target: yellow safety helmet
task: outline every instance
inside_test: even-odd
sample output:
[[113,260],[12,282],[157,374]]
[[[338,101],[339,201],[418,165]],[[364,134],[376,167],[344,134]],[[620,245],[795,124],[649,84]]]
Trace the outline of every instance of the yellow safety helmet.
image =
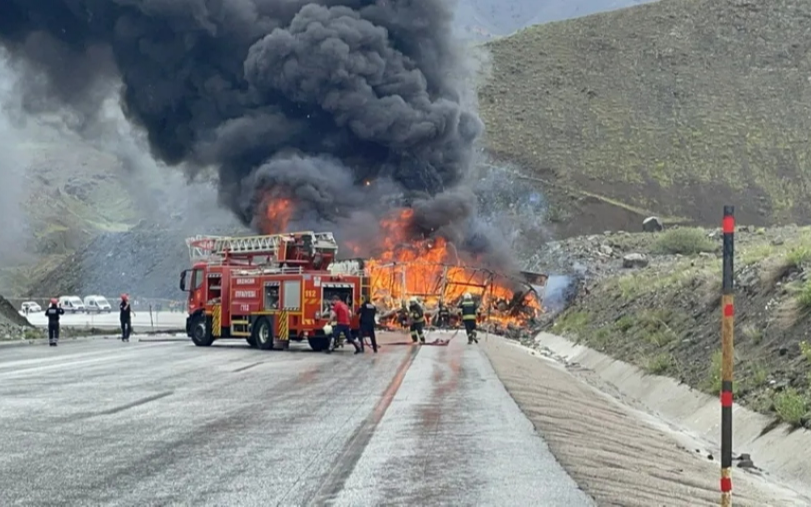
[[333,331],[333,329],[331,325],[330,324],[326,324],[325,326],[324,324],[323,330],[326,335],[331,335]]

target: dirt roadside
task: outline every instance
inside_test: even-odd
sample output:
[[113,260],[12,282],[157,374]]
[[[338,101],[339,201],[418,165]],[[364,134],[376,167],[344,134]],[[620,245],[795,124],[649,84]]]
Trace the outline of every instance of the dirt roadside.
[[[548,443],[552,452],[575,481],[601,506],[648,507],[652,505],[681,507],[719,504],[720,463],[685,447],[682,439],[650,424],[632,410],[587,384],[580,381],[551,360],[532,355],[506,339],[489,336],[481,345],[508,391]],[[808,506],[809,502],[781,486],[736,468],[733,472],[734,502],[735,506],[778,507]]]

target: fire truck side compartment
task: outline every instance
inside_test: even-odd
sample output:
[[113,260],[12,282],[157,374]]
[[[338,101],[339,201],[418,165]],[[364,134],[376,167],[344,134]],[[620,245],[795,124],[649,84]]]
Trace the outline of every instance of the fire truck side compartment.
[[293,280],[285,280],[283,287],[283,309],[294,312],[301,312],[301,298],[302,294],[301,287],[301,279],[295,279]]

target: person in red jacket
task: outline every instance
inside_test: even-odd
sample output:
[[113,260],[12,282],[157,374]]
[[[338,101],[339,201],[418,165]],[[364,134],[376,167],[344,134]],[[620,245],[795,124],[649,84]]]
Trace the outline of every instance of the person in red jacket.
[[341,300],[338,295],[333,295],[332,300],[333,306],[332,311],[335,317],[335,324],[333,327],[333,337],[331,346],[328,350],[333,350],[339,336],[343,333],[346,340],[351,343],[355,348],[355,354],[361,353],[362,351],[358,344],[353,339],[350,328],[350,323],[351,313],[348,306]]

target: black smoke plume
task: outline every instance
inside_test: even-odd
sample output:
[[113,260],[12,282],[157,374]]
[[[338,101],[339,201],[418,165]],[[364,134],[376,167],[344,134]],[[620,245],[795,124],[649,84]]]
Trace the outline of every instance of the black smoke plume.
[[216,167],[219,172],[219,202],[233,210],[243,223],[256,225],[268,198],[287,197],[296,203],[296,220],[312,223],[343,225],[379,216],[396,203],[415,206],[414,234],[442,233],[466,242],[475,208],[471,194],[458,189],[472,167],[473,145],[482,130],[482,122],[465,103],[470,68],[464,51],[451,37],[452,4],[439,0],[0,0],[0,38],[21,71],[31,73],[21,97],[30,113],[70,107],[90,124],[111,82],[121,80],[121,105],[129,120],[145,129],[154,157],[169,164],[195,168]]

